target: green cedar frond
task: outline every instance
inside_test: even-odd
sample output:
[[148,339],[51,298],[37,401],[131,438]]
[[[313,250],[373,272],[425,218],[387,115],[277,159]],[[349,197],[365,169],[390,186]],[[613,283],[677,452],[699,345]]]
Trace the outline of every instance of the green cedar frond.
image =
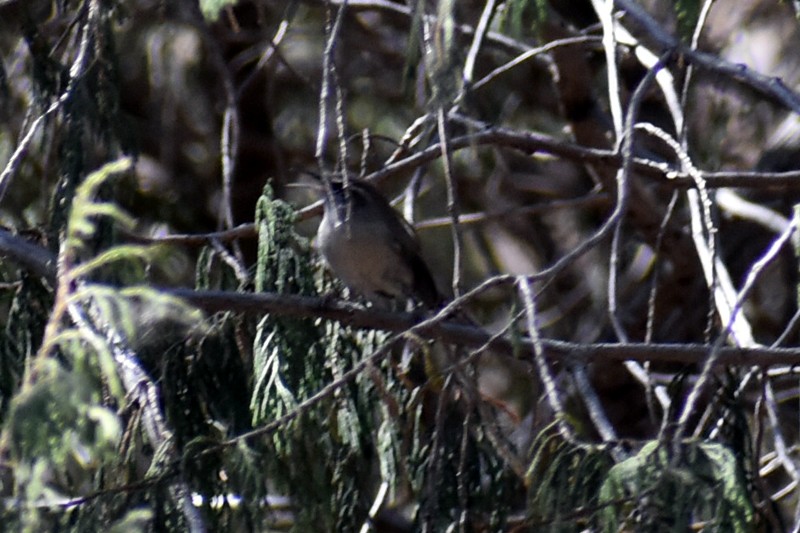
[[733,453],[722,444],[713,442],[685,442],[676,449],[656,441],[651,441],[642,448],[638,454],[612,468],[600,491],[600,504],[608,504],[602,511],[603,529],[612,531],[633,526],[634,522],[624,517],[637,513],[637,523],[665,524],[669,523],[682,530],[692,529],[701,522],[708,530],[744,533],[753,529],[755,515],[745,482]]
[[116,262],[136,260],[147,263],[160,254],[163,250],[163,246],[157,245],[148,246],[134,245],[118,245],[102,252],[95,257],[84,262],[70,270],[70,276],[75,279],[84,277],[100,268],[108,266]]

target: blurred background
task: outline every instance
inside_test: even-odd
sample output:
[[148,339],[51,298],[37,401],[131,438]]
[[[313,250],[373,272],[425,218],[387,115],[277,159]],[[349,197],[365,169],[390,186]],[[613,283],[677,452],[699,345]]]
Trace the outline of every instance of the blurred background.
[[[72,192],[85,174],[123,153],[134,156],[134,169],[105,195],[135,217],[138,238],[207,233],[253,222],[259,197],[268,183],[276,197],[299,209],[318,201],[318,191],[286,186],[303,181],[302,171],[378,178],[374,182],[418,228],[424,254],[440,286],[463,293],[498,274],[533,275],[552,265],[593,236],[615,209],[620,136],[615,133],[603,28],[592,1],[350,1],[328,54],[328,33],[343,2],[247,0],[241,2],[0,0],[0,166],[8,170],[0,182],[0,226],[57,253]],[[673,149],[653,135],[636,134],[631,154],[653,165],[635,167],[616,245],[609,235],[536,288],[537,323],[544,337],[586,345],[629,342],[698,345],[715,341],[727,325],[693,243],[691,203],[685,199],[685,181],[668,179],[662,169],[685,171]],[[706,231],[736,290],[791,219],[800,188],[789,180],[761,185],[756,178],[737,182],[735,173],[800,171],[800,119],[776,98],[711,67],[688,70],[693,61],[676,53],[668,64],[685,118],[685,131],[678,131],[662,91],[652,83],[643,94],[636,117],[673,137],[703,175],[732,172],[731,188],[710,187]],[[773,78],[795,91],[800,81],[799,27],[795,3],[764,0],[719,0],[709,3],[644,0],[637,2],[662,30],[688,46],[700,19],[699,50]],[[607,361],[588,366],[588,382],[619,439],[640,443],[656,438],[673,419],[655,399],[655,386],[680,410],[702,366],[654,361],[646,366],[649,386],[623,363]],[[748,490],[771,526],[794,523],[797,498],[798,379],[789,366],[770,380],[777,398],[767,439],[786,440],[749,453]],[[484,357],[477,380],[482,393],[500,406],[499,422],[522,458],[554,416],[529,360]],[[753,345],[797,345],[797,262],[791,246],[785,246],[759,277],[742,306]],[[649,71],[638,54],[643,46],[658,57],[665,50],[653,31],[634,17],[617,13],[617,21],[630,32],[613,51],[624,110]],[[499,284],[467,302],[470,311],[488,330],[526,333],[516,286]],[[725,400],[704,389],[703,400],[724,411],[726,400],[742,402],[740,430],[758,433],[760,388],[741,370],[714,375]],[[583,438],[605,440],[581,384],[563,363],[553,366],[570,415]],[[177,286],[195,286],[203,247],[188,243],[176,246],[149,280]],[[242,274],[235,286],[221,275],[211,288],[251,290],[258,251],[255,230],[236,243]],[[21,273],[14,262],[3,262],[0,319],[12,331]],[[392,167],[444,141],[435,116],[447,112],[446,141],[461,143],[449,152],[453,180],[449,185],[440,156]],[[297,220],[296,232],[312,240],[319,219],[312,214]],[[718,411],[697,422],[697,436],[711,437]],[[475,30],[489,13],[488,30],[474,53]],[[249,350],[241,350],[242,372],[251,387]],[[460,214],[458,254],[452,229],[452,208]],[[236,332],[243,345],[253,345],[252,326]],[[778,454],[785,471],[765,470],[772,454]],[[319,145],[321,108],[325,107],[327,135]],[[333,99],[320,106],[323,84],[330,83]],[[506,137],[480,137],[491,128],[505,128]],[[19,383],[10,378],[4,389],[8,401]],[[40,335],[34,330],[27,342],[33,351]],[[548,49],[524,58],[525,52],[547,44]],[[237,409],[247,410],[246,391]],[[617,306],[609,312],[611,289]]]

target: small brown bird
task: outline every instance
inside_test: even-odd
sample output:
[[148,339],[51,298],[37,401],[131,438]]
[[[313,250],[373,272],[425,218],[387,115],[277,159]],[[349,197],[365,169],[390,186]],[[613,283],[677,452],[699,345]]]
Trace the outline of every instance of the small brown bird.
[[380,192],[368,183],[352,179],[346,182],[336,179],[325,182],[324,214],[318,230],[318,248],[333,272],[351,289],[373,300],[377,298],[410,298],[432,309],[440,305],[443,301],[428,267],[421,256],[419,243],[415,230],[390,204]]

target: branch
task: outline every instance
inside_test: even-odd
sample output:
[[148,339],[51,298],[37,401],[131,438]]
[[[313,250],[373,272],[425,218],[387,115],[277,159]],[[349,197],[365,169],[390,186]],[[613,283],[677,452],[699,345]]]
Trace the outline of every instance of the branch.
[[[418,315],[365,308],[348,302],[326,298],[270,293],[253,294],[222,291],[200,291],[186,288],[156,287],[159,291],[183,299],[192,305],[208,313],[228,311],[261,315],[268,313],[287,316],[335,320],[352,327],[404,332],[420,324]],[[599,361],[655,361],[692,364],[704,361],[710,350],[710,346],[698,344],[663,344],[641,343],[611,344],[582,344],[546,339],[542,342],[548,357],[556,359],[575,358],[586,362]],[[507,338],[496,338],[489,332],[478,327],[451,322],[433,322],[414,332],[422,337],[442,340],[449,343],[475,348],[485,346],[502,353],[513,354],[533,349],[528,340],[513,341]],[[800,364],[800,348],[772,348],[760,347],[744,348],[722,347],[714,367],[729,365],[764,366]],[[46,278],[55,279],[55,259],[48,251],[0,228],[0,255],[8,256]],[[499,276],[486,281],[482,287],[513,283],[516,278],[509,276]],[[472,292],[461,299],[473,296]]]
[[642,8],[630,0],[616,0],[615,4],[642,28],[665,50],[670,49],[677,51],[681,58],[693,65],[731,78],[778,102],[796,113],[800,113],[800,96],[785,85],[780,78],[766,76],[755,71],[743,64],[733,64],[714,55],[697,51],[690,47],[685,45],[668,33]]
[[0,229],[0,257],[14,261],[37,276],[44,278],[53,283],[56,277],[56,256],[43,247],[32,243],[27,240],[4,229]]
[[[181,298],[204,311],[212,313],[226,311],[261,315],[268,313],[289,316],[336,320],[352,327],[384,330],[394,332],[404,332],[414,327],[414,333],[422,337],[474,348],[488,345],[489,349],[509,354],[520,353],[534,349],[527,339],[513,341],[507,338],[493,338],[491,333],[479,327],[450,322],[427,321],[421,325],[413,314],[385,311],[363,307],[343,301],[304,296],[266,293],[258,294],[221,291],[198,291],[191,289],[161,287],[159,291]],[[609,343],[581,344],[543,338],[542,344],[548,357],[555,359],[573,358],[588,363],[598,361],[654,361],[693,364],[705,361],[711,348],[707,345],[695,344],[662,344],[640,343],[615,344]],[[723,347],[714,366],[721,367],[727,365],[764,366],[800,364],[800,348],[773,348],[759,347],[747,348]]]

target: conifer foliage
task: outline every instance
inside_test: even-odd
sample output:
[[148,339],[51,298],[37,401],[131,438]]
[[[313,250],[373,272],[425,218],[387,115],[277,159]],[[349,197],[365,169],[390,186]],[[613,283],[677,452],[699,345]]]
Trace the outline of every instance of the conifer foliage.
[[[774,1],[350,0],[0,0],[0,525],[7,531],[707,531],[736,532],[797,530],[800,495],[798,223],[800,215],[800,29],[796,3]],[[386,195],[419,235],[422,253],[448,303],[425,310],[408,301],[370,301],[338,281],[315,252],[315,229],[327,180],[366,179]]]

